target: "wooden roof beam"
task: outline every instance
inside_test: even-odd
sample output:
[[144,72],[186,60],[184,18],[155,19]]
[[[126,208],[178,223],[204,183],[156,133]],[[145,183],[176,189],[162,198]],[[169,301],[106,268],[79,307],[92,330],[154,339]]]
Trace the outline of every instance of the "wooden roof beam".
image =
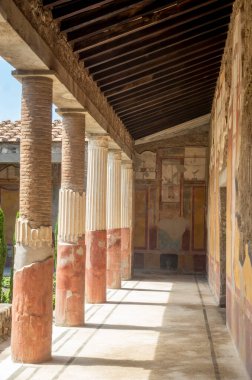
[[124,116],[129,117],[139,113],[144,112],[151,107],[158,105],[158,106],[164,103],[169,103],[170,104],[174,102],[179,102],[181,99],[193,96],[194,94],[204,90],[207,88],[211,88],[216,86],[216,81],[211,80],[203,82],[201,85],[197,85],[193,87],[189,87],[188,89],[180,90],[169,93],[162,97],[149,100],[128,108],[120,110],[114,107],[115,111],[120,118]]
[[176,56],[179,52],[191,46],[195,46],[206,41],[206,44],[217,36],[218,34],[219,40],[223,39],[224,41],[227,34],[227,26],[222,24],[217,27],[213,29],[201,31],[201,33],[197,34],[185,33],[184,38],[176,38],[172,39],[168,45],[161,46],[157,49],[153,51],[145,51],[139,56],[131,55],[122,59],[116,59],[111,62],[104,64],[100,67],[89,70],[89,72],[94,78],[99,80],[100,77],[105,78],[111,73],[114,74],[115,70],[120,72],[125,69],[129,68],[129,62],[131,67],[136,67],[144,63],[148,62],[154,62],[155,59],[161,59],[162,56],[168,57],[172,57]]
[[176,51],[175,51],[168,56],[161,57],[152,61],[148,61],[139,65],[134,67],[126,68],[122,71],[118,72],[114,74],[112,73],[105,78],[103,77],[98,80],[100,76],[93,76],[93,79],[98,82],[99,87],[110,84],[121,83],[123,79],[126,79],[128,83],[131,80],[137,79],[146,75],[155,74],[156,70],[164,69],[173,64],[177,65],[179,61],[180,62],[186,60],[186,58],[193,59],[198,58],[202,52],[209,51],[214,51],[219,48],[224,48],[225,40],[221,40],[218,36],[211,39],[205,41],[199,44],[192,45]]
[[113,64],[114,61],[122,58],[126,60],[131,57],[139,55],[143,52],[155,50],[155,47],[160,48],[161,43],[165,44],[176,37],[180,37],[193,31],[204,30],[208,27],[207,30],[213,29],[217,26],[227,26],[230,20],[230,15],[221,15],[215,11],[212,15],[213,19],[209,20],[209,16],[201,17],[197,19],[197,23],[194,21],[185,21],[175,25],[170,25],[152,36],[151,33],[143,45],[142,38],[135,40],[135,39],[131,42],[130,49],[127,49],[125,45],[118,45],[113,49],[103,50],[96,55],[89,57],[88,55],[83,57],[83,53],[79,53],[79,59],[81,60],[85,59],[85,68],[98,68],[106,63]]
[[152,86],[165,80],[172,78],[177,75],[182,75],[189,72],[189,68],[191,73],[193,73],[202,68],[206,69],[213,64],[221,62],[223,48],[220,48],[218,52],[217,50],[214,55],[208,52],[201,56],[202,60],[195,59],[183,62],[179,64],[156,72],[155,74],[151,75],[151,79],[147,82],[135,81],[117,86],[113,87],[112,89],[108,89],[104,91],[104,95],[109,99],[119,99],[127,97],[129,95],[136,94],[147,89]]
[[[84,28],[72,33],[67,33],[68,42],[74,43],[73,50],[76,52],[84,51],[103,44],[110,43],[123,37],[129,37],[131,42],[135,40],[135,33],[138,32],[144,37],[145,34],[147,39],[150,31],[146,31],[145,29],[157,24],[160,29],[160,24],[178,17],[180,18],[184,15],[190,17],[188,14],[192,13],[192,17],[198,18],[200,13],[194,12],[206,6],[210,13],[213,9],[220,10],[231,6],[229,2],[216,7],[216,2],[220,4],[220,0],[212,0],[208,1],[198,0],[194,0],[195,6],[189,6],[183,11],[177,12],[176,7],[171,14],[171,10],[164,10],[158,18],[150,18],[142,17],[134,22],[138,24],[134,26],[130,22],[127,29],[125,24],[121,28],[121,32],[118,28],[110,30],[112,31],[110,32],[106,30],[99,33],[99,26],[97,29],[97,34],[90,36],[85,36],[85,32],[87,35],[89,31]],[[119,40],[117,44],[121,44]]]
[[213,72],[214,70],[219,71],[220,60],[213,60],[210,64],[203,66],[200,63],[196,68],[189,71],[187,68],[180,72],[178,79],[173,77],[175,76],[171,73],[170,75],[162,77],[157,80],[152,82],[144,87],[129,93],[123,93],[119,96],[108,97],[109,101],[111,105],[123,104],[128,101],[132,99],[133,100],[139,97],[144,96],[148,96],[150,92],[153,93],[156,89],[168,88],[168,86],[172,87],[177,84],[178,85],[182,84],[188,81],[203,77],[209,74],[209,72]]
[[[141,10],[147,5],[153,3],[153,0],[123,0],[115,2],[108,3],[104,6],[97,9],[92,9],[89,11],[83,10],[85,11],[80,10],[77,14],[71,17],[66,18],[65,20],[61,21],[60,30],[65,33],[71,33],[72,35],[80,30],[85,34],[84,30],[88,27],[87,31],[86,31],[90,38],[90,33],[99,29],[107,29],[112,26],[113,26],[117,19],[120,20],[134,20],[137,16],[141,17]],[[154,0],[155,3],[158,0]],[[161,0],[161,3],[165,1]],[[143,11],[143,15],[145,14]]]
[[134,114],[129,113],[129,112],[125,115],[120,117],[123,122],[128,125],[130,123],[140,119],[140,120],[149,117],[149,115],[157,115],[161,112],[169,112],[172,107],[177,106],[181,106],[182,102],[190,102],[193,104],[197,103],[197,99],[196,98],[200,92],[201,99],[204,96],[212,101],[212,96],[214,92],[215,86],[211,86],[207,89],[203,88],[199,90],[201,91],[196,92],[195,96],[196,97],[192,98],[192,93],[189,99],[188,98],[187,94],[186,94],[175,99],[170,100],[169,103],[166,99],[163,103],[161,102],[158,104],[148,106],[148,110],[143,110],[136,112],[134,112]]
[[218,78],[219,68],[217,67],[213,67],[215,68],[203,74],[192,76],[188,75],[188,77],[181,81],[176,82],[172,84],[166,82],[163,86],[157,87],[154,91],[153,89],[148,92],[137,97],[132,97],[131,99],[127,99],[122,102],[112,103],[111,101],[110,103],[117,111],[128,107],[135,106],[138,104],[142,104],[146,99],[150,100],[154,98],[165,96],[168,93],[173,93],[173,90],[180,91],[189,86],[191,88],[198,84],[200,84],[205,81],[211,79],[216,80],[217,76]]

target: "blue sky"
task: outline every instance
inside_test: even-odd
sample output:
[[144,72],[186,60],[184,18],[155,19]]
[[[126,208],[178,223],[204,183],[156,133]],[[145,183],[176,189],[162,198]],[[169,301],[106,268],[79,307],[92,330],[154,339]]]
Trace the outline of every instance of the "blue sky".
[[[0,121],[7,120],[15,121],[16,120],[20,120],[21,116],[21,84],[13,76],[12,78],[11,71],[15,69],[4,60],[4,59],[0,57]],[[53,119],[59,119],[59,116],[53,111]]]

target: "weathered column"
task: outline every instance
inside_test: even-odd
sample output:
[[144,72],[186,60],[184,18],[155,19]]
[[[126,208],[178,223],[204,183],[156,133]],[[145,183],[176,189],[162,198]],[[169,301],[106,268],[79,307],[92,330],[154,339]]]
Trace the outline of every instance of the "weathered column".
[[73,109],[61,109],[57,111],[63,116],[62,141],[62,145],[61,188],[59,194],[58,236],[57,268],[56,275],[56,300],[55,321],[57,325],[66,326],[78,326],[84,324],[84,299],[85,277],[85,206],[84,180],[85,138],[85,117],[83,110]]
[[108,154],[108,162],[107,185],[107,287],[117,289],[121,287],[121,152],[118,150],[111,150]]
[[92,135],[89,137],[88,150],[88,164],[87,183],[86,216],[86,295],[88,303],[102,303],[106,302],[106,209],[107,165],[108,143],[108,137],[103,135],[103,136]]
[[51,356],[52,322],[52,296],[53,262],[51,215],[51,198],[52,190],[51,167],[51,144],[52,138],[51,131],[52,123],[51,119],[52,101],[52,79],[45,76],[36,76],[22,73],[22,102],[20,156],[20,202],[19,217],[16,223],[16,247],[12,313],[12,330],[11,341],[12,357],[14,361],[26,363],[36,363],[48,360]]
[[122,280],[127,280],[131,279],[132,275],[131,261],[132,259],[132,194],[133,178],[132,161],[122,161],[121,174],[121,230],[121,272]]

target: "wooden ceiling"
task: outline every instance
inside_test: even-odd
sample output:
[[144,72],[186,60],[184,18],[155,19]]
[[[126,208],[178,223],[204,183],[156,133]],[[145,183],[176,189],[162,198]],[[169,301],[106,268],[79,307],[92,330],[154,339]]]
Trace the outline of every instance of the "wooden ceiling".
[[59,24],[61,31],[65,33],[74,51],[84,63],[90,74],[101,90],[134,139],[143,137],[203,115],[210,112],[228,28],[233,1],[228,0],[89,0],[43,0],[44,8],[51,9],[53,17]]

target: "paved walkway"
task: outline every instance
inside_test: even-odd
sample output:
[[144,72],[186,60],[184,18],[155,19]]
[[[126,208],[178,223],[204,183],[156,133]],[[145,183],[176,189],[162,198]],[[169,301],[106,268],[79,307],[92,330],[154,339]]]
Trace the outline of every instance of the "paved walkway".
[[53,357],[52,361],[43,365],[25,365],[12,363],[10,357],[10,347],[4,348],[0,344],[0,380],[33,380],[148,380],[174,379],[179,380],[196,379],[235,380],[248,379],[245,373],[225,326],[225,314],[215,304],[207,284],[202,277],[186,276],[150,275],[140,275],[132,281],[124,282],[122,290],[108,290],[108,303],[100,305],[86,305],[86,326],[82,328],[65,328],[55,327],[53,335]]

